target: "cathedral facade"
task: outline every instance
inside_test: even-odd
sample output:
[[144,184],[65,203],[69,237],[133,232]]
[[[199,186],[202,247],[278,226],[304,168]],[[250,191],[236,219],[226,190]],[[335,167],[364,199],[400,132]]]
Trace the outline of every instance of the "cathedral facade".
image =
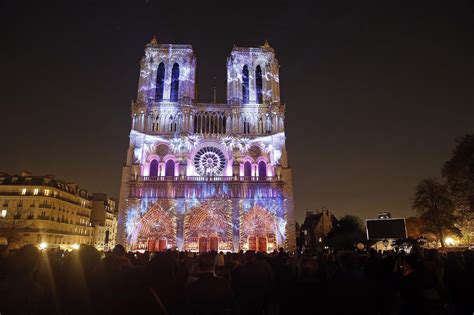
[[274,50],[266,43],[258,48],[234,47],[227,61],[227,101],[223,103],[197,101],[195,95],[196,58],[191,45],[160,44],[154,39],[145,47],[145,54],[140,63],[140,74],[137,99],[131,103],[131,132],[126,164],[123,168],[119,205],[118,241],[130,250],[144,250],[157,251],[171,248],[197,252],[210,251],[236,251],[243,250],[272,251],[281,247],[290,250],[296,249],[291,168],[288,164],[284,130],[285,106],[280,102],[279,67]]

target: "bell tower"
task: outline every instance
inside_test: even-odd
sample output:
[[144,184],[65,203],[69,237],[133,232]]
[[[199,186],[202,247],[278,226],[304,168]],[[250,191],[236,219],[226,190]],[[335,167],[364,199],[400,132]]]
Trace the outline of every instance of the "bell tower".
[[140,63],[140,74],[137,101],[146,103],[147,101],[162,102],[178,102],[182,100],[193,101],[195,96],[195,76],[196,58],[191,45],[159,44],[155,37],[145,47],[145,54]]
[[279,104],[280,100],[279,77],[279,65],[275,55],[274,49],[265,41],[264,45],[259,47],[238,47],[234,46],[227,60],[227,98],[229,103],[236,103],[244,105],[249,104],[264,104],[268,105]]

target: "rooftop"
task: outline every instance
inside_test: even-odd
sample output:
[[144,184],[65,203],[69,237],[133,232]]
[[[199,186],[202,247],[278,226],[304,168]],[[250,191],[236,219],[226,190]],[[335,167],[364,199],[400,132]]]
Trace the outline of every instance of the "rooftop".
[[53,175],[34,176],[27,172],[22,172],[21,175],[10,175],[6,173],[0,172],[0,185],[7,186],[7,185],[30,186],[45,186],[55,188],[62,191],[87,199],[91,200],[91,194],[87,190],[79,188],[77,184],[68,182],[58,179]]

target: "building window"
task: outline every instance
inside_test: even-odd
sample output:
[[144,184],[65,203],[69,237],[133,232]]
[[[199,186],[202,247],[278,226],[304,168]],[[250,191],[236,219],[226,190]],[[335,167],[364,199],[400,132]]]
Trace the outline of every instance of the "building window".
[[247,104],[249,101],[249,75],[248,66],[246,65],[244,65],[242,72],[242,102],[243,104]]
[[178,100],[179,80],[180,71],[179,70],[179,66],[176,62],[173,66],[172,70],[171,87],[170,96],[171,102],[177,102]]
[[21,193],[22,195],[26,195],[27,191],[27,189],[26,188],[22,188]]
[[257,102],[258,104],[262,104],[263,103],[262,84],[262,71],[260,66],[257,66],[256,69],[256,90]]
[[159,122],[160,117],[159,114],[157,114],[154,123],[153,121],[153,125],[152,127],[153,131],[159,131],[159,124],[160,120]]
[[150,169],[149,176],[155,177],[158,176],[158,161],[155,159],[153,159],[150,164]]
[[165,176],[174,176],[175,168],[175,162],[173,160],[169,160],[166,162],[165,169]]
[[177,128],[177,122],[176,124],[177,118],[173,119],[173,117],[171,114],[169,118],[170,120],[170,126],[169,131],[172,132],[176,132]]
[[33,193],[34,195],[38,195],[39,191],[39,189],[37,188],[35,188]]
[[156,84],[155,99],[156,102],[160,102],[163,101],[164,84],[165,68],[164,64],[161,62],[158,67],[157,72]]
[[267,170],[266,163],[263,161],[261,161],[258,163],[259,179],[266,179],[267,175]]
[[250,132],[250,123],[245,117],[243,120],[243,133],[245,134],[249,134]]
[[265,122],[266,120],[265,127],[265,133],[270,134],[272,129],[271,119],[270,116],[267,116]]
[[4,218],[7,216],[7,211],[8,210],[4,209],[2,210],[1,211],[1,217]]
[[251,177],[251,163],[248,161],[247,160],[244,164],[244,176],[247,177]]

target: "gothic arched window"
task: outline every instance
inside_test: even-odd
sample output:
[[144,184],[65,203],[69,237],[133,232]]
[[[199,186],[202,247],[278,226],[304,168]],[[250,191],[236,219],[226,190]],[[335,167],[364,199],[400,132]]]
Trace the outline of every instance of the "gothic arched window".
[[268,134],[270,134],[272,130],[272,127],[271,120],[270,116],[268,116],[266,117],[265,132]]
[[249,101],[249,75],[248,66],[246,65],[244,65],[242,72],[242,100],[243,104],[247,104]]
[[160,118],[159,114],[157,114],[152,126],[152,130],[154,131],[158,131],[159,130],[159,126]]
[[161,62],[158,67],[157,72],[156,82],[155,101],[157,102],[159,102],[163,101],[164,84],[165,68],[163,62]]
[[258,104],[262,104],[263,103],[262,84],[262,71],[260,66],[257,66],[256,69],[256,90],[257,102]]
[[170,115],[169,118],[169,131],[171,132],[175,131],[173,130],[174,124],[174,120],[172,115]]
[[247,160],[244,164],[244,176],[247,177],[251,177],[251,172],[252,174],[251,167],[251,163],[248,161]]
[[158,161],[155,159],[153,159],[150,164],[150,169],[149,176],[154,177],[158,176]]
[[176,62],[173,66],[172,70],[171,87],[170,98],[171,102],[177,102],[178,100],[179,81],[179,77],[180,73],[179,70],[179,66]]
[[258,131],[259,133],[263,133],[263,121],[261,116],[258,121]]
[[175,162],[171,159],[167,161],[165,167],[165,176],[174,176],[175,168]]
[[258,173],[259,179],[263,180],[266,179],[267,175],[267,170],[266,163],[264,161],[260,161],[258,164]]
[[250,132],[250,122],[246,120],[248,119],[244,117],[243,122],[243,133],[245,134],[249,134]]

